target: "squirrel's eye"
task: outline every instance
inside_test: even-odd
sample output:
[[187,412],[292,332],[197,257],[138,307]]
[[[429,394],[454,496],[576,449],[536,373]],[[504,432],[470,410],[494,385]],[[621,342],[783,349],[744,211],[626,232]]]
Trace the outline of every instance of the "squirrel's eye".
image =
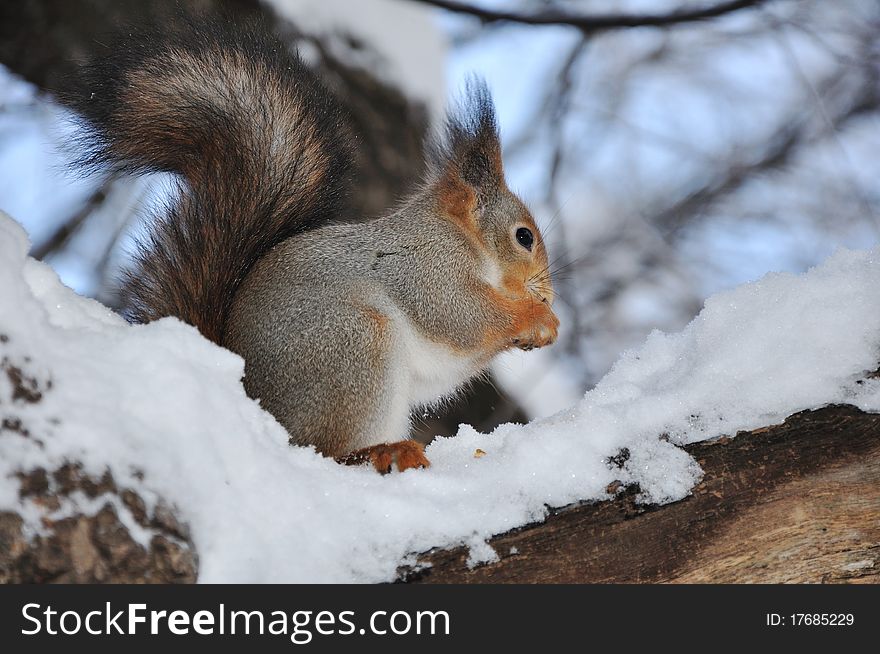
[[529,251],[531,251],[534,240],[534,235],[528,228],[522,227],[516,230],[516,238],[519,244]]

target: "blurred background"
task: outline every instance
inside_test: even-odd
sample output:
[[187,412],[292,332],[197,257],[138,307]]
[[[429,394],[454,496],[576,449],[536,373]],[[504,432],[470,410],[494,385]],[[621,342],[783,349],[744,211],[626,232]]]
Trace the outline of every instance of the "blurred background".
[[621,351],[638,345],[651,330],[677,331],[698,313],[706,296],[773,271],[803,272],[839,247],[871,248],[880,238],[880,4],[875,0],[321,0],[195,0],[178,4],[165,0],[48,0],[3,3],[0,9],[0,208],[22,223],[32,237],[32,256],[49,262],[69,286],[116,308],[118,275],[139,232],[170,186],[162,176],[114,179],[76,176],[69,168],[77,153],[70,117],[52,94],[77,66],[108,53],[108,36],[130,24],[155,23],[172,30],[178,13],[269,16],[281,36],[300,51],[344,103],[359,134],[357,204],[365,219],[382,213],[419,180],[422,171],[421,142],[470,73],[486,77],[497,103],[509,183],[530,205],[549,242],[562,325],[559,342],[551,349],[502,356],[489,377],[449,406],[418,415],[423,433],[450,433],[462,421],[487,430],[500,423],[549,415],[574,403],[609,369]]

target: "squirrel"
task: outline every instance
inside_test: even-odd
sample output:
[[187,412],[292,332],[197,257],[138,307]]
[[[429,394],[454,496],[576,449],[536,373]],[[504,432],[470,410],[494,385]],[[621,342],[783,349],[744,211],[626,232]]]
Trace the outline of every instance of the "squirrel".
[[127,317],[137,323],[172,315],[198,328],[204,336],[244,357],[244,389],[285,427],[293,444],[305,445],[345,463],[371,463],[381,472],[429,466],[423,447],[408,438],[411,411],[451,395],[504,350],[540,348],[555,342],[559,322],[551,307],[554,297],[544,240],[528,208],[506,185],[494,105],[484,82],[470,82],[463,105],[450,112],[442,136],[427,148],[428,173],[421,186],[386,216],[359,222],[346,221],[346,198],[352,166],[352,138],[341,105],[293,50],[263,27],[204,24],[146,39],[131,35],[111,56],[89,65],[67,101],[83,120],[88,163],[119,173],[172,172],[180,186],[140,244],[122,287]]

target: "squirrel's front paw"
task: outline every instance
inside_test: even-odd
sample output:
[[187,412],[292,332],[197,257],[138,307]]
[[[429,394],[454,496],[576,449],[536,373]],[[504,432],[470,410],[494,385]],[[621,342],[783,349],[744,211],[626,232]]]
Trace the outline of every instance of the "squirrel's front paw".
[[379,473],[384,474],[390,473],[395,466],[400,473],[411,468],[426,468],[431,465],[424,453],[424,446],[416,441],[408,440],[398,442],[378,445],[358,450],[342,457],[337,458],[338,462],[347,465],[357,465],[370,462]]
[[556,341],[560,322],[558,318],[546,304],[541,304],[536,312],[529,316],[529,320],[520,332],[513,337],[512,345],[526,351],[550,345]]

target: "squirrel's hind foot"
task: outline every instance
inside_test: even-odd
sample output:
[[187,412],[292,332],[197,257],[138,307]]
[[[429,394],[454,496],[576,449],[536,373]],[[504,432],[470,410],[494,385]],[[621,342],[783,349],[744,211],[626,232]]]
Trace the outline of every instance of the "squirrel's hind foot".
[[431,466],[424,453],[424,446],[416,441],[406,440],[397,442],[377,445],[355,451],[336,459],[340,463],[347,465],[358,465],[370,462],[379,473],[384,475],[392,471],[395,467],[401,472],[411,468],[426,468]]

